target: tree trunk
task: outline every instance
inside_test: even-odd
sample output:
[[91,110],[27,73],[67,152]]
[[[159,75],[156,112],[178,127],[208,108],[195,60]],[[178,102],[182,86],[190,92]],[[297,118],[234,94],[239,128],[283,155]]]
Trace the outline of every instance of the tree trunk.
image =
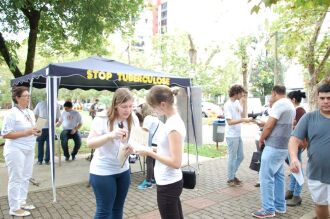
[[29,74],[33,72],[35,59],[35,55],[37,39],[38,30],[40,17],[40,11],[33,10],[29,11],[24,9],[22,9],[23,12],[27,17],[29,21],[30,30],[29,34],[28,43],[28,48],[25,66],[25,74]]
[[308,70],[310,77],[310,81],[308,85],[308,96],[309,110],[315,110],[317,107],[317,86],[319,81],[318,77],[320,72],[324,69],[324,65],[330,54],[330,48],[328,47],[323,59],[322,60],[318,67],[319,68],[316,68],[315,63],[316,63],[315,56],[315,46],[322,26],[327,13],[327,11],[325,11],[317,22],[315,28],[314,33],[309,43],[307,57],[306,57],[308,61]]
[[22,76],[22,74],[18,67],[16,63],[12,58],[10,54],[7,46],[6,45],[5,40],[0,31],[0,52],[4,59],[7,65],[15,78]]

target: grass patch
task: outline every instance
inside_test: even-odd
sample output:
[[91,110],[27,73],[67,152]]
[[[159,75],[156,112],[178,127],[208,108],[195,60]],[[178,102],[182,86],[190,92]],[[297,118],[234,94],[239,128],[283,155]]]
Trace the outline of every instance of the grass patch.
[[[224,157],[227,153],[227,147],[224,145],[219,145],[218,149],[217,149],[215,144],[204,144],[206,145],[199,146],[198,149],[198,154],[201,156],[209,157],[211,158]],[[195,145],[189,144],[189,153],[195,155],[196,155],[196,150]],[[184,150],[187,154],[188,150],[188,145],[186,145]]]

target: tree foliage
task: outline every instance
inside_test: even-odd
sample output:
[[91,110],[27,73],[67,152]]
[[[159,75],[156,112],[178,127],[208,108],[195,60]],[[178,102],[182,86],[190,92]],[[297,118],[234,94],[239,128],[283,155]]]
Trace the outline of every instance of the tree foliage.
[[[33,72],[37,44],[43,49],[44,54],[49,54],[54,55],[72,52],[76,54],[83,50],[98,54],[104,54],[108,35],[117,30],[128,31],[131,23],[137,17],[141,7],[143,4],[143,0],[99,0],[65,1],[43,0],[2,0],[0,3],[0,51],[2,58],[0,61],[5,62],[15,77]],[[11,39],[13,35],[23,34],[22,33],[28,34],[27,43],[27,50],[24,73],[19,68],[17,64],[19,63],[17,49],[21,46],[22,41],[15,39]]]

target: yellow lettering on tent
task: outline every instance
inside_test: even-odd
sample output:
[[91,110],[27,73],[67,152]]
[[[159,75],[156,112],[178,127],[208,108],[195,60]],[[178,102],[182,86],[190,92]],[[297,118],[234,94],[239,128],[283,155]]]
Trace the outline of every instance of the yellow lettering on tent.
[[[140,83],[158,85],[170,85],[170,78],[166,77],[149,76],[145,75],[128,74],[120,72],[117,73],[118,81],[130,82],[135,83]],[[96,70],[87,70],[87,79],[93,79],[108,80],[112,78],[113,77],[113,73]]]
[[164,77],[160,77],[143,75],[127,74],[120,72],[121,73],[117,73],[118,77],[118,81],[130,82],[139,83],[151,84],[158,85],[170,85],[170,78]]
[[107,72],[96,70],[87,70],[87,79],[93,79],[108,80],[112,78],[112,74],[111,72]]

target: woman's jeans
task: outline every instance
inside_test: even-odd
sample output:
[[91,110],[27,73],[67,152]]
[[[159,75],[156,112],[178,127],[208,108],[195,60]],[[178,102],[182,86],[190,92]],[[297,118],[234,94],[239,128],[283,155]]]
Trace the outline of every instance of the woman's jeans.
[[113,175],[102,176],[90,174],[90,182],[93,188],[96,199],[96,213],[94,219],[123,219],[123,211],[125,199],[127,195],[130,182],[130,170],[125,171],[125,172]]
[[262,207],[266,212],[274,214],[275,210],[282,211],[286,211],[285,193],[285,187],[284,164],[285,160],[287,157],[288,149],[279,149],[272,147],[266,146],[263,151],[261,159],[261,165],[259,175],[260,184],[260,188],[262,203]]
[[228,171],[227,169],[228,176],[228,180],[234,180],[236,173],[240,165],[244,158],[243,149],[243,143],[241,137],[227,137],[226,140],[228,147]]
[[181,205],[180,196],[182,192],[183,188],[183,180],[170,184],[166,185],[157,185],[157,201],[160,214],[162,219],[183,219],[182,207]]
[[9,206],[11,211],[15,211],[19,209],[22,205],[26,204],[27,194],[28,194],[29,180],[32,176],[34,157],[34,150],[25,150],[13,147],[9,150],[11,150],[5,157],[6,164],[8,168],[8,177],[9,175],[8,184],[8,198]]
[[[289,190],[293,192],[293,196],[300,196],[303,187],[299,185],[294,176],[292,175],[294,174],[290,174]],[[298,149],[298,159],[300,162],[301,163],[302,161],[302,157],[301,159],[302,153],[302,149]],[[290,163],[291,161],[290,156],[288,156]]]

